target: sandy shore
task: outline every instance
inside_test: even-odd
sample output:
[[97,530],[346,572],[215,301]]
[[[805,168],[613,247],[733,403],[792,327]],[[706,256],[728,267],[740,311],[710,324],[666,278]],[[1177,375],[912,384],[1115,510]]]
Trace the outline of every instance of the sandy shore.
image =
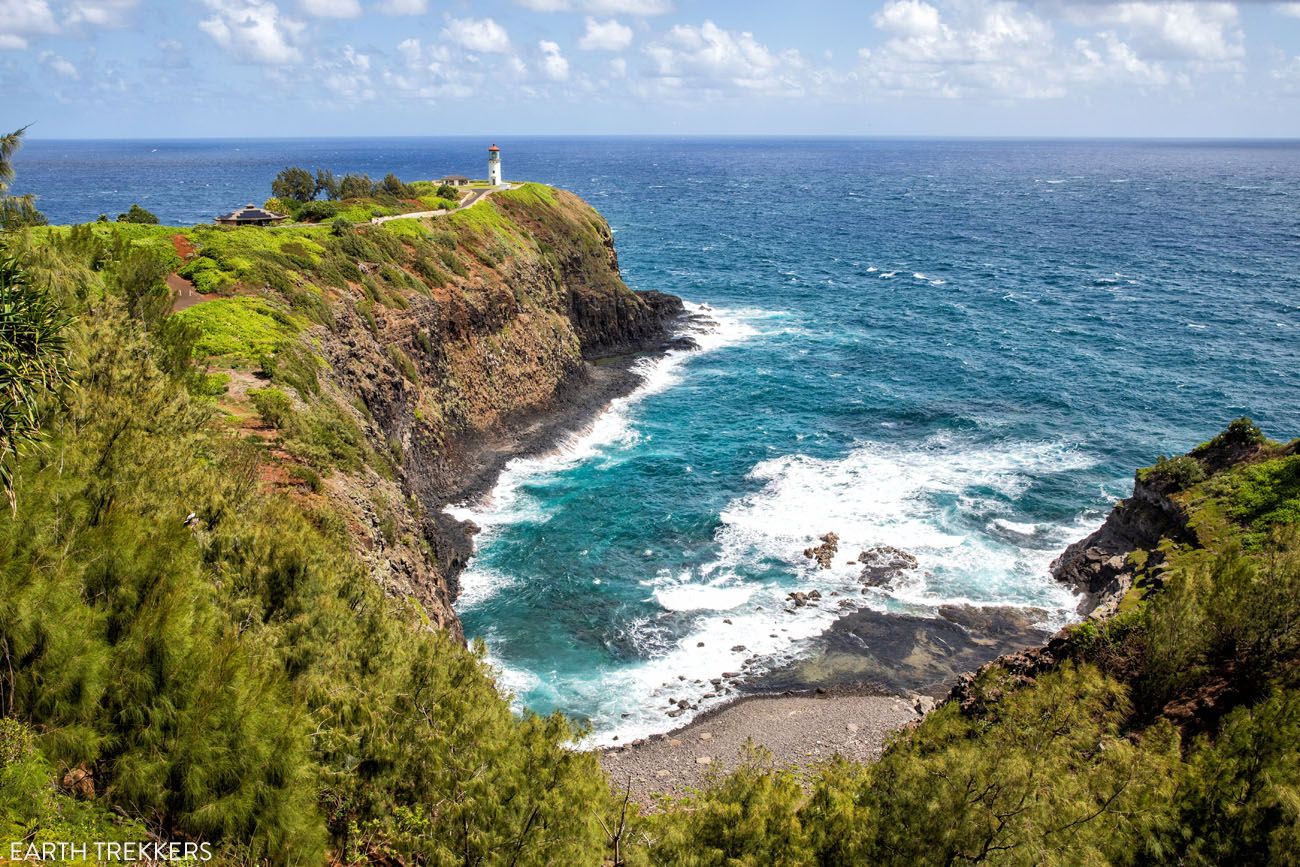
[[615,789],[631,786],[633,798],[644,805],[652,804],[655,794],[678,795],[703,784],[710,773],[729,772],[742,762],[749,741],[770,751],[779,766],[797,769],[811,766],[837,755],[859,762],[877,759],[890,733],[922,717],[920,710],[928,705],[899,697],[842,693],[746,697],[717,709],[666,735],[657,735],[623,748],[611,748],[602,752],[601,762]]

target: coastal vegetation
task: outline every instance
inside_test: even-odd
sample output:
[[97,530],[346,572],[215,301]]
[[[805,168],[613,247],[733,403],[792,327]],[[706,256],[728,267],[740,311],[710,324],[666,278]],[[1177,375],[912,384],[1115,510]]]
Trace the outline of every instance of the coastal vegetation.
[[[583,353],[631,343],[649,305],[619,281],[607,227],[574,196],[531,184],[443,218],[368,225],[180,229],[135,222],[25,228],[0,235],[0,448],[11,509],[0,515],[0,840],[207,840],[223,863],[713,865],[1285,863],[1300,847],[1300,529],[1300,445],[1272,442],[1244,418],[1194,451],[1137,474],[1179,518],[1180,532],[1129,556],[1138,577],[1113,616],[1076,624],[1045,650],[991,664],[915,727],[899,732],[875,765],[832,761],[801,775],[775,766],[760,752],[701,791],[639,812],[603,775],[593,754],[573,749],[583,730],[565,718],[516,712],[498,691],[481,646],[465,646],[430,585],[445,581],[455,556],[419,496],[457,468],[440,462],[468,432],[485,431],[523,409],[550,405],[579,368]],[[385,207],[374,185],[349,204],[343,178],[303,172],[313,189],[303,208],[337,185],[344,209]],[[188,281],[200,301],[184,308],[167,281]],[[297,173],[280,193],[306,193]]]
[[156,215],[137,204],[132,204],[128,211],[117,215],[116,222],[147,224],[158,224],[159,220]]
[[295,222],[318,223],[342,218],[354,222],[365,222],[375,216],[393,216],[416,211],[451,209],[459,202],[460,194],[452,187],[427,181],[404,182],[391,172],[378,182],[363,174],[348,174],[338,177],[330,170],[318,169],[315,174],[301,167],[285,167],[271,183],[272,198],[266,204],[268,208],[291,216]]
[[10,133],[0,136],[0,231],[43,225],[47,222],[43,214],[36,208],[34,195],[29,194],[18,196],[7,193],[15,173],[12,161],[14,155],[21,146],[26,131],[25,127]]

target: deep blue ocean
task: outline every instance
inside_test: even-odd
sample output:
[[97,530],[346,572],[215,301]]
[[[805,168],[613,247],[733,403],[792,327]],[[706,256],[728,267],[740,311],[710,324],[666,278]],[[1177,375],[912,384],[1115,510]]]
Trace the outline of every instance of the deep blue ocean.
[[[793,588],[840,591],[873,608],[925,614],[951,600],[1041,607],[1050,625],[1068,620],[1074,601],[1049,578],[1047,566],[1064,545],[1098,525],[1114,500],[1129,493],[1134,468],[1209,438],[1232,418],[1248,413],[1278,439],[1300,435],[1300,143],[619,139],[501,140],[506,178],[544,181],[574,190],[597,207],[613,226],[625,279],[634,288],[670,291],[699,306],[701,350],[642,364],[647,384],[550,457],[512,463],[489,500],[454,507],[484,527],[458,606],[468,635],[481,637],[523,706],[591,719],[597,742],[667,729],[666,696],[697,698],[719,674],[755,653],[774,664],[832,622],[834,609],[787,611],[782,598]],[[424,179],[452,172],[483,176],[486,140],[30,142],[19,155],[17,192],[32,191],[53,222],[86,220],[140,203],[170,222],[191,223],[268,195],[270,178],[285,164]],[[898,588],[861,595],[849,556],[881,543],[916,554],[920,568]],[[834,569],[815,572],[800,551],[829,530],[843,540]]]

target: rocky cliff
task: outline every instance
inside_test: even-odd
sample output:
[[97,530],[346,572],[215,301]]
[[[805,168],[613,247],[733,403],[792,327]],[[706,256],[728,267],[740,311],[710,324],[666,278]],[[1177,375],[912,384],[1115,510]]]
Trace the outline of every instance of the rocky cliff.
[[[348,227],[286,227],[272,230],[195,228],[176,241],[179,278],[191,281],[199,303],[180,313],[203,330],[213,375],[229,378],[220,402],[231,414],[274,446],[263,474],[268,483],[295,490],[307,507],[324,499],[342,521],[373,575],[390,593],[419,600],[433,623],[455,631],[456,577],[470,553],[472,528],[446,516],[441,507],[483,490],[505,458],[545,446],[555,426],[577,422],[636,381],[623,364],[590,365],[589,360],[646,351],[665,345],[683,308],[679,298],[656,292],[633,293],[621,280],[610,228],[599,214],[574,195],[539,184],[493,194],[471,208],[441,217]],[[275,339],[262,346],[243,339],[263,326],[275,330]]]
[[[1221,545],[1226,540],[1248,539],[1252,533],[1264,533],[1270,507],[1295,494],[1296,458],[1300,453],[1300,440],[1286,444],[1270,443],[1248,419],[1239,419],[1218,436],[1177,458],[1163,458],[1135,474],[1133,495],[1117,503],[1099,529],[1067,547],[1051,566],[1053,576],[1079,593],[1079,613],[1089,618],[1082,624],[1062,629],[1042,647],[1008,653],[961,677],[949,696],[968,710],[976,710],[988,699],[989,689],[977,687],[983,681],[1006,678],[995,692],[1026,683],[1069,660],[1095,660],[1099,655],[1121,672],[1137,665],[1112,647],[1099,652],[1094,637],[1099,634],[1123,634],[1130,626],[1119,621],[1139,610],[1147,598],[1162,591],[1171,561]],[[1270,503],[1268,508],[1243,508],[1242,501]],[[1173,702],[1163,710],[1166,717],[1179,721]],[[1205,716],[1201,708],[1182,717]],[[1273,477],[1291,480],[1278,484]]]

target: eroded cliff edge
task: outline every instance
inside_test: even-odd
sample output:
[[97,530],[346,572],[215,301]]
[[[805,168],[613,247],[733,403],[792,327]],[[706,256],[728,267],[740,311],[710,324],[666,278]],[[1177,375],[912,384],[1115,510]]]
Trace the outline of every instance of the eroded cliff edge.
[[[1005,654],[960,678],[948,696],[967,712],[978,713],[989,701],[1066,665],[1093,663],[1117,677],[1136,681],[1143,712],[1169,720],[1186,733],[1207,732],[1232,707],[1257,699],[1265,671],[1244,669],[1234,650],[1222,647],[1204,652],[1185,688],[1161,692],[1150,685],[1149,608],[1171,577],[1207,568],[1205,563],[1224,556],[1275,561],[1300,492],[1300,439],[1285,443],[1270,442],[1248,418],[1233,421],[1222,433],[1181,456],[1159,459],[1155,465],[1136,471],[1133,494],[1116,504],[1101,527],[1070,546],[1052,563],[1052,575],[1076,591],[1084,621],[1061,630],[1043,646]],[[1219,603],[1229,608],[1240,601],[1223,596]],[[1195,631],[1195,618],[1187,614],[1185,628]]]
[[196,228],[171,239],[180,260],[175,277],[191,282],[197,303],[177,314],[201,330],[200,349],[210,357],[209,376],[224,381],[219,401],[236,422],[270,443],[272,460],[261,469],[265,483],[290,490],[307,508],[342,517],[348,536],[375,578],[389,593],[419,601],[433,624],[459,632],[454,610],[458,574],[470,553],[473,528],[444,514],[442,507],[484,490],[506,458],[548,445],[558,428],[579,423],[638,380],[618,358],[666,346],[684,309],[679,298],[656,292],[632,292],[621,279],[611,231],[598,212],[569,192],[529,183],[516,190],[496,192],[471,208],[441,217],[355,226],[292,226],[269,230]]

